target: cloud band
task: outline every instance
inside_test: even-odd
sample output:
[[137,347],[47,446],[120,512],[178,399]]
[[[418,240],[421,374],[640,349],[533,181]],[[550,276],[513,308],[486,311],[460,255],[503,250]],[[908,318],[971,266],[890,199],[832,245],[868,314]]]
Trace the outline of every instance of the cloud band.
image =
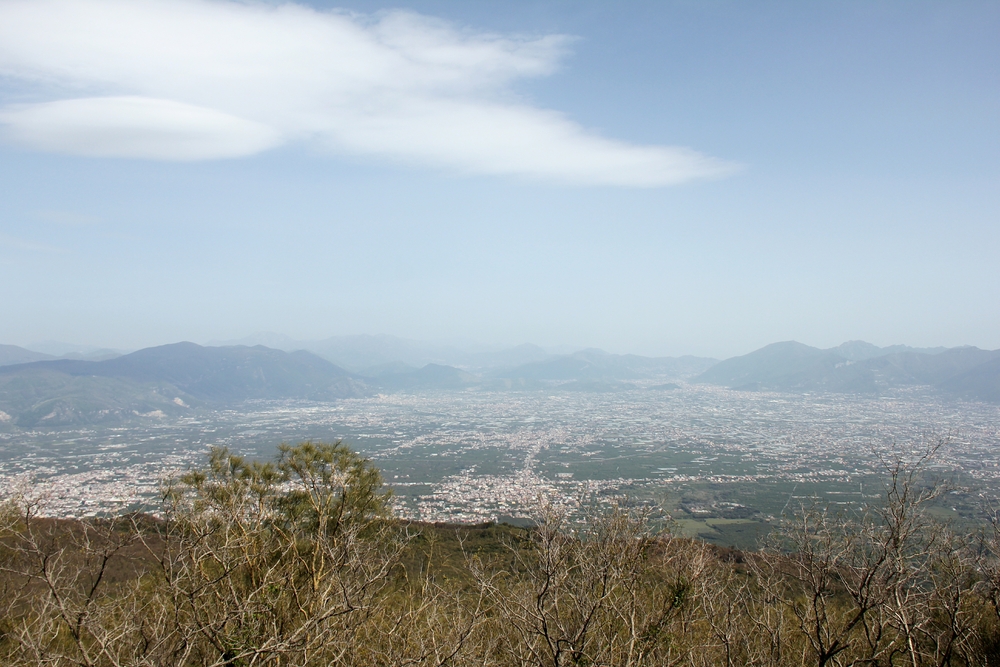
[[570,39],[557,35],[529,38],[473,33],[424,16],[396,11],[373,17],[318,11],[291,3],[277,6],[207,0],[0,0],[0,74],[24,86],[19,94],[50,99],[0,108],[3,137],[31,149],[90,156],[174,160],[205,160],[248,156],[285,144],[300,143],[335,152],[364,155],[469,173],[510,175],[575,184],[654,187],[729,174],[736,166],[687,149],[665,146],[640,146],[598,136],[559,113],[512,101],[509,85],[520,78],[551,74],[565,53]]

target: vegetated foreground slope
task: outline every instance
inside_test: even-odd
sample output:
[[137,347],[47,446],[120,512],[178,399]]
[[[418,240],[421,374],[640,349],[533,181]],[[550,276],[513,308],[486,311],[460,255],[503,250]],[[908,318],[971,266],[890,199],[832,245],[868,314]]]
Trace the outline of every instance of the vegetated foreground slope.
[[753,554],[723,550],[653,529],[642,510],[610,506],[577,525],[542,507],[536,527],[418,525],[392,520],[378,471],[341,445],[304,443],[282,449],[274,464],[251,463],[222,450],[213,451],[208,468],[184,475],[165,498],[162,517],[129,516],[73,522],[38,519],[30,501],[16,500],[0,507],[0,584],[6,594],[0,612],[0,662],[11,667],[157,665],[196,667],[275,664],[286,666],[439,665],[497,667],[600,665],[662,666],[807,665],[995,665],[1000,657],[1000,534],[990,525],[977,536],[953,534],[933,518],[932,504],[945,489],[928,483],[922,473],[933,450],[915,461],[889,460],[883,496],[850,516],[806,508],[780,526],[774,543]]
[[770,345],[748,354],[723,361],[698,376],[694,381],[727,386],[736,389],[763,389],[792,392],[821,391],[856,393],[877,393],[893,387],[912,386],[926,386],[939,392],[976,400],[1000,401],[1000,350],[990,351],[969,347],[924,351],[894,351],[877,355],[868,350],[861,354],[849,346],[824,350],[790,341]]

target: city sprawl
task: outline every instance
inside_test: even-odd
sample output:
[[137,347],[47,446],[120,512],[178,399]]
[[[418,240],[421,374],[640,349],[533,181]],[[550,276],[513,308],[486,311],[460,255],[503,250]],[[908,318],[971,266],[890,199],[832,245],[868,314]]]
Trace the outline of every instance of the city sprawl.
[[376,462],[393,491],[396,514],[419,521],[477,522],[531,518],[544,503],[573,513],[600,502],[645,504],[687,533],[731,543],[745,542],[790,507],[818,501],[827,505],[850,505],[879,491],[879,455],[916,456],[933,443],[944,442],[932,461],[932,472],[951,485],[948,501],[938,510],[969,518],[1000,486],[1000,464],[995,453],[1000,442],[1000,408],[993,405],[944,401],[913,390],[875,398],[844,395],[799,395],[737,391],[687,384],[675,390],[646,389],[601,393],[547,391],[522,393],[473,391],[386,395],[328,403],[254,403],[237,410],[195,411],[183,418],[141,417],[125,425],[57,431],[11,431],[0,434],[0,484],[8,493],[19,491],[41,499],[45,513],[62,516],[83,516],[135,506],[154,508],[162,480],[203,463],[210,446],[224,446],[249,457],[271,458],[279,442],[340,439]]

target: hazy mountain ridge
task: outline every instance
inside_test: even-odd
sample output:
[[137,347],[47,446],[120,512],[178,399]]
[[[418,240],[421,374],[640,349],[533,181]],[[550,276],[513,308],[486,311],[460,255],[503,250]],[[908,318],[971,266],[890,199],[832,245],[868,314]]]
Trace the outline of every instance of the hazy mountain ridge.
[[[559,388],[568,391],[622,391],[636,387],[627,381],[684,379],[714,364],[715,360],[694,357],[658,358],[612,354],[592,348],[569,355],[550,355],[538,346],[528,345],[467,355],[466,360],[490,366],[478,373],[451,365],[431,362],[418,367],[397,358],[365,369],[363,374],[354,374],[307,350],[283,351],[259,345],[211,347],[184,342],[144,349],[103,361],[41,358],[16,348],[10,357],[29,361],[0,367],[0,424],[28,427],[109,421],[143,415],[155,417],[180,414],[194,406],[234,405],[248,400],[280,400],[295,399],[321,401],[367,395],[375,391],[399,392],[478,390],[513,391]],[[353,356],[356,361],[378,359],[395,351],[413,350],[392,337],[354,337],[352,344],[372,346],[379,354]]]
[[[529,386],[549,382],[585,380],[629,380],[668,377],[676,379],[696,376],[718,360],[690,356],[676,357],[646,357],[632,354],[618,355],[595,349],[586,349],[567,354],[551,354],[538,345],[527,343],[511,347],[494,349],[463,349],[457,346],[430,343],[383,335],[338,336],[318,341],[298,341],[278,334],[260,333],[235,341],[222,342],[240,344],[280,344],[284,350],[305,349],[362,376],[379,378],[385,386],[430,387],[438,385],[429,375],[420,379],[408,375],[429,365],[450,367],[481,378],[467,378],[461,383],[451,381],[444,383],[449,385]],[[499,380],[513,380],[517,382],[495,382]]]
[[28,363],[36,361],[55,359],[54,356],[29,350],[25,348],[13,345],[0,345],[0,366]]
[[400,391],[476,388],[495,391],[552,388],[570,391],[621,391],[637,388],[628,381],[679,379],[689,378],[715,364],[717,360],[695,357],[660,358],[613,354],[597,349],[587,349],[568,355],[548,355],[544,361],[535,361],[508,368],[487,369],[479,375],[457,367],[440,364],[429,364],[419,369],[405,369],[400,372],[382,372],[383,368],[393,369],[391,364],[378,368],[377,377],[370,382],[385,390]]
[[829,349],[838,353],[841,357],[853,361],[860,361],[899,352],[913,352],[925,354],[939,354],[950,349],[942,346],[931,348],[916,348],[900,344],[882,347],[859,340],[851,340]]
[[[264,347],[231,347],[211,348],[185,342],[145,349],[106,361],[48,360],[0,367],[0,408],[18,425],[96,420],[153,412],[173,413],[192,403],[229,404],[256,399],[292,399],[325,400],[364,395],[369,389],[364,380],[311,353],[303,351],[289,353]],[[55,413],[46,407],[55,406]]]
[[480,378],[468,372],[452,366],[437,364],[427,364],[423,368],[397,373],[390,373],[380,376],[376,381],[379,387],[389,391],[437,390],[460,389],[475,385],[479,383]]
[[[600,392],[625,391],[650,386],[671,390],[681,381],[724,385],[735,389],[876,394],[895,387],[923,385],[941,393],[968,399],[1000,402],[1000,352],[968,347],[947,349],[880,348],[857,340],[826,350],[787,340],[726,361],[690,356],[657,358],[587,349],[566,355],[550,355],[537,346],[525,345],[489,354],[487,360],[498,365],[477,372],[451,365],[432,362],[417,366],[395,359],[365,368],[364,373],[352,373],[308,350],[284,351],[261,346],[205,347],[188,342],[149,348],[103,361],[34,358],[39,354],[13,346],[0,346],[7,359],[33,359],[27,362],[0,366],[0,426],[30,427],[107,421],[143,415],[154,417],[181,414],[195,407],[233,405],[249,400],[299,400],[328,401],[383,392],[453,391],[458,390],[513,391],[550,390]],[[373,336],[361,340],[386,354],[397,344]]]
[[71,351],[56,355],[37,350],[11,345],[0,345],[0,366],[28,363],[39,361],[62,359],[70,359],[98,361],[111,359],[122,355],[118,351],[106,349],[94,349],[86,352],[78,351]]
[[58,366],[70,374],[87,374],[126,378],[141,382],[167,382],[202,400],[221,402],[230,402],[254,399],[278,399],[295,398],[325,400],[363,394],[365,388],[361,378],[307,351],[285,352],[261,346],[249,347],[238,346],[214,348],[183,342],[141,350],[104,362],[39,362]]
[[697,375],[719,362],[714,359],[690,356],[676,357],[645,357],[631,354],[617,355],[595,349],[587,349],[568,355],[553,357],[549,359],[525,364],[509,370],[494,373],[492,377],[541,381],[613,381],[651,379],[666,377],[681,379]]
[[[916,349],[899,346],[880,348],[856,340],[835,348],[823,350],[792,341],[770,344],[749,354],[723,361],[696,377],[695,382],[721,385],[736,389],[763,389],[793,392],[816,391],[875,394],[894,387],[907,386],[926,386],[940,392],[977,400],[1000,401],[1000,350],[990,351],[973,347]],[[874,355],[872,348],[884,353]]]
[[315,341],[300,341],[280,334],[258,333],[241,339],[226,341],[211,341],[208,345],[261,345],[286,351],[307,350],[353,372],[366,375],[370,368],[380,375],[376,369],[395,364],[404,364],[416,369],[431,364],[452,366],[468,370],[477,370],[512,367],[553,357],[540,346],[527,343],[511,347],[488,349],[477,345],[468,350],[455,345],[439,344],[401,338],[385,334],[337,336]]
[[0,426],[9,425],[25,428],[66,426],[84,423],[114,422],[139,416],[158,417],[182,414],[201,404],[195,398],[167,383],[144,383],[121,378],[73,375],[42,367],[24,368],[16,373],[0,373]]

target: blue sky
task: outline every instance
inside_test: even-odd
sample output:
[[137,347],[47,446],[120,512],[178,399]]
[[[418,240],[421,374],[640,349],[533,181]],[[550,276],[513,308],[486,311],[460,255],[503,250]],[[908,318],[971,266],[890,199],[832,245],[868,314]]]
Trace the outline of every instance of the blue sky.
[[0,342],[23,344],[50,338],[127,349],[182,340],[207,341],[269,330],[305,339],[357,333],[388,333],[416,339],[601,347],[616,352],[732,356],[781,339],[828,347],[852,338],[886,344],[1000,346],[1000,5],[995,3],[471,2],[248,4],[194,0],[121,3],[110,0],[0,1]]

